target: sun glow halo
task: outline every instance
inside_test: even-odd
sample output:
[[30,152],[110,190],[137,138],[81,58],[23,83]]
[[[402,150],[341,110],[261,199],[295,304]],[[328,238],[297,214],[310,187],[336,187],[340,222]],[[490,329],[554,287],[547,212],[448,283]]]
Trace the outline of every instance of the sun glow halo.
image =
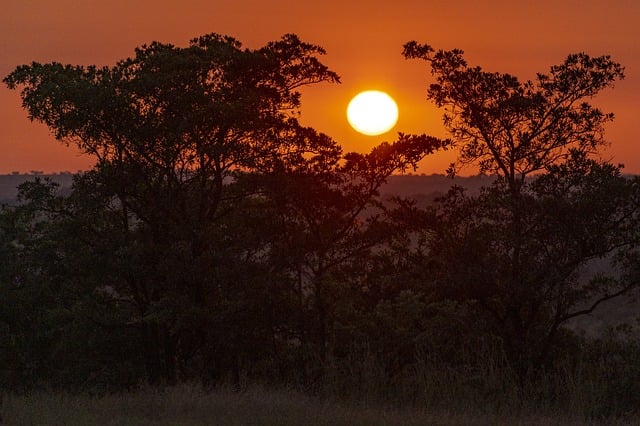
[[371,136],[379,135],[387,132],[393,128],[397,122],[398,118],[398,108],[396,102],[389,95],[384,92],[376,90],[370,90],[359,93],[351,100],[347,108],[347,119],[351,126],[357,131],[363,134]]

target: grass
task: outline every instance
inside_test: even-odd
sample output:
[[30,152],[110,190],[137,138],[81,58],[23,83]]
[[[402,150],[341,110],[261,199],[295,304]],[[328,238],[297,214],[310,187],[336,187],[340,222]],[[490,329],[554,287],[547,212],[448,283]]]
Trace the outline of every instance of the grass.
[[[3,417],[5,425],[233,425],[439,425],[581,425],[586,422],[562,417],[537,414],[501,415],[482,414],[459,409],[454,411],[439,409],[434,411],[417,408],[397,409],[356,404],[349,405],[334,401],[315,399],[290,391],[254,388],[244,392],[236,392],[221,390],[208,392],[199,387],[187,385],[162,390],[145,389],[134,392],[97,397],[41,392],[24,395],[5,395]],[[610,424],[635,424],[628,420]]]
[[[414,362],[391,374],[371,351],[353,352],[343,359],[328,357],[319,379],[304,386],[293,370],[288,380],[261,381],[272,384],[260,386],[247,375],[236,385],[245,390],[239,392],[223,387],[211,390],[192,384],[161,388],[143,387],[135,391],[91,396],[87,393],[73,393],[38,391],[5,394],[2,410],[4,425],[287,425],[611,425],[640,425],[640,345],[635,341],[613,339],[582,345],[576,355],[561,362],[552,370],[541,370],[534,380],[519,381],[503,359],[491,351],[460,354],[461,359],[447,363],[426,352],[417,354]],[[309,392],[295,391],[277,383],[287,383]]]

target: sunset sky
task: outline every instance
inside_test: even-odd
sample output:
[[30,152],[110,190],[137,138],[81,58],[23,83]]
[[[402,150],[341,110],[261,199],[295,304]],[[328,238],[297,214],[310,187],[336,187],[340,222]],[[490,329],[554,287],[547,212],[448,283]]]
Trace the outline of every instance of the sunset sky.
[[[437,48],[463,48],[470,65],[481,65],[486,70],[512,73],[523,79],[534,78],[536,72],[546,72],[551,65],[561,63],[568,54],[583,51],[593,56],[608,54],[626,67],[626,78],[593,102],[617,116],[606,134],[612,145],[604,154],[605,158],[625,165],[625,172],[640,174],[640,0],[539,0],[535,1],[473,0],[446,1],[442,0],[332,0],[316,1],[294,0],[108,0],[3,0],[0,18],[0,74],[2,79],[18,65],[34,61],[79,64],[113,65],[116,61],[132,55],[134,47],[155,40],[185,47],[191,38],[213,32],[230,35],[241,41],[245,47],[256,48],[287,33],[295,33],[304,41],[320,45],[328,51],[323,61],[342,77],[341,85],[317,85],[303,90],[301,122],[330,135],[349,151],[367,151],[381,141],[394,139],[396,131],[444,136],[439,111],[425,100],[426,87],[432,81],[424,62],[404,60],[401,54],[403,44],[410,40],[428,43]],[[38,170],[48,172],[87,169],[93,161],[53,139],[44,125],[30,122],[20,104],[19,92],[0,86],[0,174]],[[345,114],[348,101],[361,90],[383,89],[396,99],[400,112],[398,124],[392,132],[374,137],[360,135],[349,126]],[[443,173],[455,152],[436,154],[421,164],[421,173]]]

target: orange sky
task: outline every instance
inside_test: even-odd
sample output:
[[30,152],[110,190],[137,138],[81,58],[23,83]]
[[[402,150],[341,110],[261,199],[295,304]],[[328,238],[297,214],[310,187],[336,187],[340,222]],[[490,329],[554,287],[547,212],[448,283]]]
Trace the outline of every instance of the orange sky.
[[[401,116],[393,132],[422,133],[444,136],[438,111],[424,99],[430,77],[422,61],[405,61],[401,56],[402,44],[413,39],[430,44],[436,48],[462,48],[471,65],[479,65],[487,70],[513,73],[522,79],[533,78],[537,71],[546,72],[550,65],[561,63],[567,54],[583,51],[593,55],[610,54],[626,67],[627,78],[598,98],[594,103],[616,114],[616,121],[609,125],[607,135],[612,144],[603,156],[617,163],[625,163],[625,172],[640,173],[640,150],[637,146],[640,124],[640,0],[538,0],[534,1],[478,0],[338,0],[311,1],[299,0],[107,0],[3,0],[0,18],[0,76],[4,77],[18,65],[32,61],[80,64],[112,65],[118,60],[132,55],[134,47],[155,40],[185,46],[192,37],[212,32],[232,35],[249,47],[258,47],[289,32],[296,33],[305,41],[323,46],[329,52],[322,60],[342,77],[342,85],[319,85],[303,90],[302,122],[330,135],[347,150],[366,151],[383,140],[394,140],[395,133],[374,137],[362,136],[350,128],[344,115],[350,97],[365,89],[384,89],[398,101]],[[19,95],[2,85],[0,89],[0,174],[20,171],[41,170],[46,172],[87,169],[92,160],[54,140],[43,125],[29,122],[25,111],[21,109]],[[423,162],[419,173],[442,173],[456,153],[437,153]]]

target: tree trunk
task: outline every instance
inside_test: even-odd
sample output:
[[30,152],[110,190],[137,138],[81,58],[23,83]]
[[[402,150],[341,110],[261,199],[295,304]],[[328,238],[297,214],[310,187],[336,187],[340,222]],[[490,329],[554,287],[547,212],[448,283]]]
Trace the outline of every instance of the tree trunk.
[[156,324],[143,323],[142,327],[143,339],[143,350],[145,354],[145,361],[149,384],[156,386],[160,384],[162,380],[160,352],[159,349],[158,328]]
[[167,325],[162,325],[164,361],[164,380],[167,385],[174,386],[177,384],[177,373],[176,350],[175,338],[170,334]]

